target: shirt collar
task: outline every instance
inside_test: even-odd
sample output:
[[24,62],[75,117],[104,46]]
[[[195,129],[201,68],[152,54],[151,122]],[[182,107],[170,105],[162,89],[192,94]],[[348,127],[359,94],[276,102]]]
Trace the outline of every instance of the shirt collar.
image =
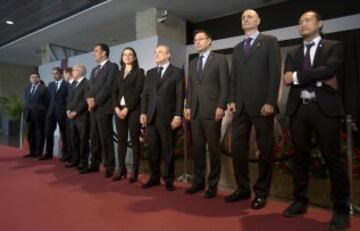
[[81,77],[77,80],[77,85],[86,77],[83,76]]
[[252,38],[252,42],[255,41],[258,36],[259,36],[260,32],[258,30],[256,31],[252,34],[249,36],[245,36],[245,40],[248,38]]
[[159,67],[163,67],[163,73],[164,73],[166,69],[167,69],[170,64],[168,61],[167,63],[160,65],[157,66]]
[[209,55],[211,51],[212,50],[208,49],[206,51],[199,54],[199,56],[203,56],[205,60],[206,58],[207,60],[207,58]]
[[98,64],[101,66],[100,68],[106,64],[109,60],[107,59],[102,62]]
[[314,38],[311,42],[308,42],[304,40],[303,44],[304,42],[304,47],[308,44],[312,42],[314,43],[314,46],[312,47],[317,47],[320,41],[321,41],[321,37],[319,34],[318,36]]

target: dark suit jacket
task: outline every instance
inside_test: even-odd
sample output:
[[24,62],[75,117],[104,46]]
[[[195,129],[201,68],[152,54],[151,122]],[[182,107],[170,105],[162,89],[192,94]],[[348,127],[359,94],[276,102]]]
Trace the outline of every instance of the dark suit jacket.
[[141,113],[147,115],[147,121],[149,125],[152,122],[156,113],[156,116],[165,124],[169,126],[174,116],[178,116],[182,117],[183,113],[184,90],[183,81],[184,77],[183,72],[181,69],[170,64],[163,75],[162,79],[160,81],[157,74],[157,68],[150,69],[147,73],[147,75],[145,79],[145,83],[142,95],[141,106]]
[[78,85],[79,86],[73,85],[71,86],[69,92],[67,99],[67,111],[75,111],[78,115],[73,119],[77,121],[84,120],[88,120],[89,116],[88,107],[86,100],[86,96],[88,89],[88,81],[85,77]]
[[30,93],[32,85],[30,84],[25,88],[24,95],[25,103],[24,118],[28,119],[30,111],[31,111],[32,117],[37,118],[44,118],[47,112],[47,111],[49,104],[49,95],[47,87],[44,84],[40,83],[35,92],[31,97]]
[[250,53],[247,57],[244,52],[244,41],[240,42],[233,50],[231,78],[231,85],[230,102],[236,102],[236,113],[240,113],[244,105],[248,114],[252,116],[259,116],[261,112],[261,109],[264,104],[270,104],[277,108],[277,102],[279,87],[281,76],[281,60],[278,40],[273,36],[260,33],[259,35],[251,47]]
[[[229,95],[229,71],[225,56],[214,52],[210,52],[201,74],[197,70],[199,58],[192,60],[189,65],[187,99],[186,108],[191,109],[193,119],[197,114],[199,118],[206,119],[215,119],[215,111],[217,107],[226,109]],[[199,103],[202,109],[198,112]]]
[[47,113],[47,117],[49,117],[54,114],[58,117],[61,118],[66,118],[66,100],[68,92],[69,84],[69,83],[64,80],[63,79],[58,91],[57,88],[55,81],[50,82],[48,86],[49,96],[50,100],[49,107]]
[[120,106],[120,100],[124,95],[126,106],[130,112],[137,108],[140,104],[142,91],[143,91],[144,83],[145,79],[144,74],[144,70],[140,68],[136,68],[129,73],[125,79],[123,78],[124,74],[122,70],[117,78],[116,78],[112,92],[112,100],[113,108]]
[[[298,72],[297,73],[299,84],[297,85],[292,85],[289,93],[286,111],[286,114],[290,116],[295,112],[300,100],[301,91],[309,86],[315,86],[316,82],[333,78],[336,74],[343,61],[343,47],[341,42],[322,39],[319,43],[313,62],[313,66],[310,70],[302,71],[302,64],[304,57],[304,49],[303,44],[298,46],[287,54],[284,71]],[[340,116],[344,115],[343,107],[339,91],[323,83],[321,87],[314,87],[317,102],[324,113],[330,116]]]
[[109,114],[113,114],[112,102],[111,97],[113,85],[115,79],[119,74],[119,69],[117,64],[107,61],[101,69],[97,73],[96,77],[94,76],[96,67],[93,69],[90,77],[87,98],[95,98],[95,102],[97,106],[95,107],[94,112],[96,113]]

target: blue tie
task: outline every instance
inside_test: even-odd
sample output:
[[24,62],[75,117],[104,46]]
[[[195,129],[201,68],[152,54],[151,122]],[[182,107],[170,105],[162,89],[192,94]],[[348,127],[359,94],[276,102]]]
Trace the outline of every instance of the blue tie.
[[244,52],[247,57],[250,53],[251,44],[252,38],[250,37],[245,40],[244,48]]

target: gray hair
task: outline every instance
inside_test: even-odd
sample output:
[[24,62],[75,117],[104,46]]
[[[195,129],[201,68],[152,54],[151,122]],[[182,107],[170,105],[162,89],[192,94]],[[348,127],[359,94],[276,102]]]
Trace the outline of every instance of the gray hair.
[[86,76],[87,71],[84,65],[80,64],[75,64],[75,66],[74,64],[72,68],[73,70],[75,69],[79,71],[80,71],[80,72],[82,76]]

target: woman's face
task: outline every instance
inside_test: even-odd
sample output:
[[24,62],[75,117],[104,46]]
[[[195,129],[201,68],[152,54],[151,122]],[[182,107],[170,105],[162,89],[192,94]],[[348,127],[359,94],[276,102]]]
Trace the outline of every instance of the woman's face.
[[134,53],[131,51],[133,50],[127,49],[125,50],[124,51],[122,57],[123,62],[127,65],[132,65],[135,60]]

